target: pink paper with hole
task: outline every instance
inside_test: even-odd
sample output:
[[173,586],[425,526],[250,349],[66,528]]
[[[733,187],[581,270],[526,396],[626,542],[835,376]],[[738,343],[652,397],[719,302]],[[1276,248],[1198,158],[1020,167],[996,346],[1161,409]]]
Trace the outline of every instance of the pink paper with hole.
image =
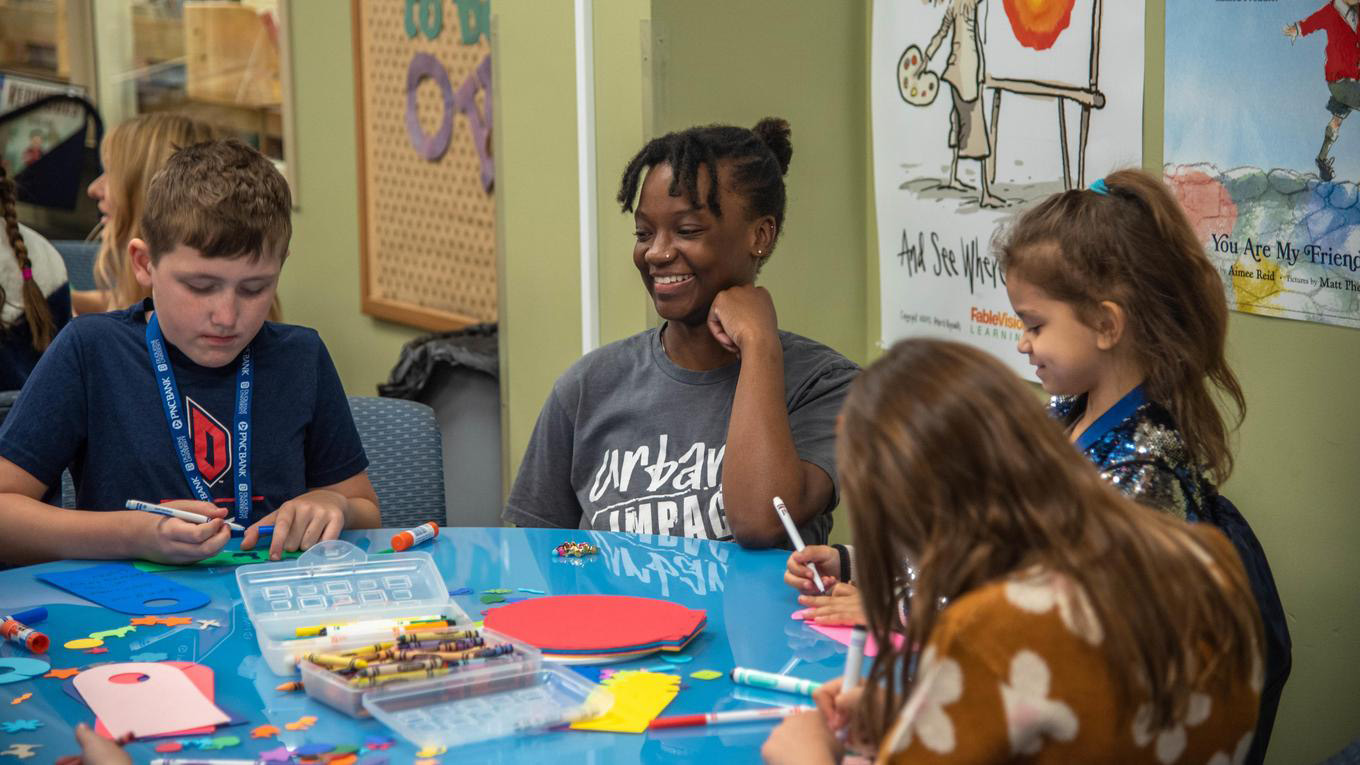
[[[796,620],[803,620],[807,627],[846,646],[850,646],[853,627],[847,626],[833,626],[819,625],[807,620],[810,616],[812,609],[802,609],[793,613],[790,617]],[[879,651],[873,636],[868,635],[865,646],[865,657],[875,657]],[[894,634],[893,639],[894,647],[901,648],[905,641],[905,636]]]
[[[92,667],[76,676],[73,683],[86,703],[115,738],[131,733],[136,737],[146,737],[228,722],[230,718],[203,695],[186,674],[178,668],[150,662],[130,662]],[[124,674],[147,675],[147,680],[134,683],[116,683],[110,678]]]
[[[174,661],[166,661],[160,663],[181,669],[189,678],[202,694],[210,701],[215,701],[215,688],[214,673],[210,667],[192,662]],[[216,729],[216,725],[207,725],[189,729],[158,734],[164,736],[206,736],[212,734]],[[96,718],[95,732],[106,739],[114,739],[101,719]]]

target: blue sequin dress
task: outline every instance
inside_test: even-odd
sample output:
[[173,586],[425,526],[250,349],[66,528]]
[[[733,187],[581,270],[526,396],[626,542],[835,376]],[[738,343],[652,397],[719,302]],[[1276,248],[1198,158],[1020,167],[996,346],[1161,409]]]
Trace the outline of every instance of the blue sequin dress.
[[[1146,400],[1142,388],[1138,386],[1097,419],[1077,440],[1076,445],[1101,470],[1101,475],[1128,496],[1142,503],[1191,521],[1199,520],[1217,492],[1216,488],[1204,472],[1192,460],[1169,412],[1158,403]],[[1053,396],[1049,406],[1050,415],[1070,428],[1085,412],[1086,398],[1084,394],[1079,396]]]

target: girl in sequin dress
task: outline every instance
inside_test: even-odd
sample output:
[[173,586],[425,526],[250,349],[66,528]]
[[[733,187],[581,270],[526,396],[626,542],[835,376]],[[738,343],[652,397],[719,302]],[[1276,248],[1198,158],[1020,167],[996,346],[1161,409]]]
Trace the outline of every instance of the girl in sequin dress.
[[1104,477],[1136,500],[1189,520],[1202,519],[1220,483],[1228,477],[1233,461],[1228,445],[1229,426],[1216,404],[1214,388],[1234,407],[1238,424],[1246,409],[1242,390],[1224,355],[1228,317],[1222,281],[1172,194],[1159,179],[1138,170],[1123,170],[1097,182],[1088,190],[1071,190],[1054,195],[1025,213],[1001,236],[1000,251],[1012,307],[1025,326],[1017,349],[1028,356],[1044,389],[1052,395],[1051,413],[1063,422],[1072,441],[1097,465]]

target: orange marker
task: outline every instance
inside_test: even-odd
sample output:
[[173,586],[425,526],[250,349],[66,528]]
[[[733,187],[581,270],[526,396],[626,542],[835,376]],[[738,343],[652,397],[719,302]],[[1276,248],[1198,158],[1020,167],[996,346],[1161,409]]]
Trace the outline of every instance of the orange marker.
[[413,546],[437,537],[440,527],[434,522],[428,522],[414,528],[400,532],[392,537],[391,546],[396,552],[404,551]]
[[47,636],[29,627],[9,616],[0,614],[0,635],[7,639],[25,646],[29,651],[40,654],[47,652],[51,641]]

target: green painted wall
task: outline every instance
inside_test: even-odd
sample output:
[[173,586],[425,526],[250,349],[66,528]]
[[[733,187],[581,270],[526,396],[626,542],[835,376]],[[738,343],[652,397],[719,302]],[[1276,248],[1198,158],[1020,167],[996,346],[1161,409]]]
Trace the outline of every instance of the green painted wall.
[[294,78],[293,99],[297,140],[291,156],[297,164],[297,207],[293,217],[294,233],[290,254],[280,282],[280,296],[286,321],[316,328],[328,346],[349,394],[376,395],[376,383],[386,380],[403,343],[421,333],[417,330],[367,317],[360,312],[358,189],[353,60],[351,53],[351,23],[348,4],[322,0],[296,0],[292,3],[290,36]]
[[[1268,762],[1280,765],[1321,761],[1360,735],[1360,549],[1360,412],[1346,392],[1360,377],[1360,330],[1233,313],[1230,319],[1228,356],[1248,399],[1247,417],[1236,439],[1236,472],[1222,489],[1250,521],[1271,562],[1292,631],[1294,665],[1273,734]],[[1165,0],[1149,0],[1144,146],[1146,168],[1156,171],[1162,163],[1164,88],[1176,86],[1163,72]]]

